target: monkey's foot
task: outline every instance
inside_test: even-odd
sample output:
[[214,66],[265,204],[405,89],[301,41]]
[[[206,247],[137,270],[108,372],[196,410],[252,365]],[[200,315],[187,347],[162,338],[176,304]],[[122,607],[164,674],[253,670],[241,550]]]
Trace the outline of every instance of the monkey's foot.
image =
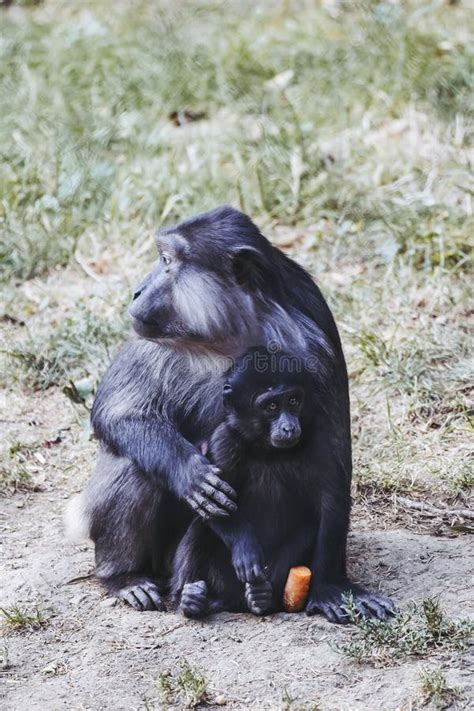
[[264,580],[256,583],[245,583],[245,597],[249,611],[253,614],[258,615],[263,615],[269,612],[272,607],[273,599],[273,592],[271,582],[268,580]]
[[353,608],[365,619],[373,617],[384,620],[395,613],[394,603],[387,597],[378,593],[372,593],[357,585],[348,582],[344,584],[322,584],[317,586],[314,591],[310,592],[309,600],[306,607],[306,613],[311,616],[317,613],[323,613],[329,621],[345,625],[351,621],[347,611],[347,605],[348,599],[352,599]]
[[158,586],[151,579],[144,577],[129,578],[126,585],[122,587],[114,586],[113,590],[109,585],[109,592],[127,603],[137,610],[142,611],[166,611],[166,607],[162,599]]
[[179,609],[185,617],[198,619],[206,616],[209,612],[209,603],[207,583],[203,580],[185,584],[182,591]]

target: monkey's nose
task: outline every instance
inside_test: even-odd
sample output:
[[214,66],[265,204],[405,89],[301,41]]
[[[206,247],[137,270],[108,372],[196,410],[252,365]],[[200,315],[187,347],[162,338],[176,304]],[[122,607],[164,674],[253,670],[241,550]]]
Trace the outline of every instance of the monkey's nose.
[[288,434],[293,434],[295,431],[295,426],[293,425],[286,425],[283,427],[283,431]]
[[132,297],[132,301],[134,301],[141,295],[142,291],[142,289],[140,289],[134,292]]

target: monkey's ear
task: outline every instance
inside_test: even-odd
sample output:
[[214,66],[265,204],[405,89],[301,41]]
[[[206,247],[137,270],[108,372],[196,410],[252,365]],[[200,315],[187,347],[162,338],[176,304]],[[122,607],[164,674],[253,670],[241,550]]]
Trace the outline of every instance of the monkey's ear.
[[266,269],[264,256],[258,250],[251,247],[243,247],[235,251],[232,257],[232,262],[234,274],[239,285],[245,291],[253,291],[262,286],[265,280]]

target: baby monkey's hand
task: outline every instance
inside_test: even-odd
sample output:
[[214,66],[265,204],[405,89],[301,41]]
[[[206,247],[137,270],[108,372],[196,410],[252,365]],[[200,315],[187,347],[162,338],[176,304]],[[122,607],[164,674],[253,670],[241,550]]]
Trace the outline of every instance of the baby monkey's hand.
[[273,589],[270,581],[266,579],[259,582],[246,583],[245,588],[245,596],[249,611],[253,614],[258,615],[263,615],[271,611],[273,600]]

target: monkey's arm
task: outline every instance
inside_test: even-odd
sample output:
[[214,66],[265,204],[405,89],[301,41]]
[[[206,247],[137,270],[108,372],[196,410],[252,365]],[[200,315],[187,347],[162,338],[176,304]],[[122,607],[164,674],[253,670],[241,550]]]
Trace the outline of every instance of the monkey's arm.
[[[311,567],[313,573],[306,611],[309,616],[321,611],[331,622],[347,623],[349,620],[345,610],[345,594],[351,595],[354,604],[363,617],[373,616],[383,620],[393,613],[394,605],[389,599],[378,593],[371,593],[349,579],[346,569],[346,547],[351,505],[350,492],[350,481],[345,475],[336,458],[331,460],[327,456],[319,501],[319,522]],[[322,442],[320,452],[324,449]]]
[[91,417],[94,432],[116,455],[131,460],[158,485],[164,486],[189,504],[202,518],[207,519],[211,516],[225,516],[236,509],[234,489],[218,476],[218,470],[188,441],[183,437],[172,422],[159,415],[159,408],[142,402],[143,392],[148,392],[153,384],[147,381],[147,374],[139,371],[137,365],[132,360],[127,371],[126,367],[127,350],[123,350],[113,362],[103,379],[95,400]]
[[226,516],[237,509],[235,502],[236,496],[234,489],[218,476],[219,470],[208,461],[192,444],[182,437],[172,424],[158,417],[128,415],[112,421],[94,421],[94,430],[99,438],[107,443],[117,455],[133,460],[146,474],[156,479],[156,482],[165,486],[190,505],[202,518],[207,519],[212,516]]
[[[252,526],[245,513],[245,507],[241,506],[238,510],[225,519],[216,519],[209,521],[208,525],[222,541],[230,551],[234,568],[238,578],[244,582],[251,582],[265,578],[263,551]],[[246,476],[243,446],[241,437],[224,422],[214,432],[209,443],[208,458],[219,467],[226,482],[240,492],[245,481]]]
[[243,582],[253,582],[265,578],[265,564],[263,550],[257,539],[253,528],[243,513],[238,510],[226,519],[213,519],[207,524],[224,543],[231,553],[232,561],[237,577]]

